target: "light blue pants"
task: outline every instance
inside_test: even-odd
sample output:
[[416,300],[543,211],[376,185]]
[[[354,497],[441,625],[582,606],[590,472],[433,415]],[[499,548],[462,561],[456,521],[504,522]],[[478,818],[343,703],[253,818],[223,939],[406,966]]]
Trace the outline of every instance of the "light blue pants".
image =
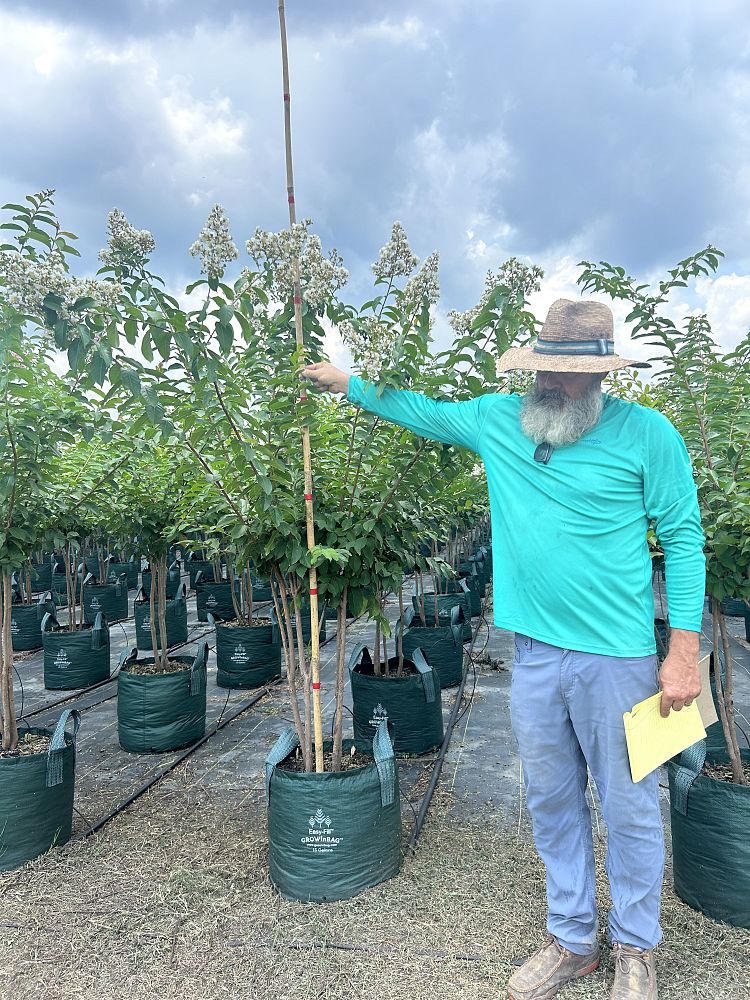
[[598,930],[591,816],[586,800],[587,765],[596,784],[608,830],[606,864],[613,906],[608,917],[611,940],[642,949],[651,949],[662,938],[659,920],[664,858],[663,830],[659,803],[658,770],[636,784],[631,779],[623,723],[623,712],[658,690],[656,656],[633,658],[615,657],[565,650],[516,633],[511,699],[512,724],[519,746],[536,847],[547,871],[548,930],[567,950],[585,955],[594,949]]

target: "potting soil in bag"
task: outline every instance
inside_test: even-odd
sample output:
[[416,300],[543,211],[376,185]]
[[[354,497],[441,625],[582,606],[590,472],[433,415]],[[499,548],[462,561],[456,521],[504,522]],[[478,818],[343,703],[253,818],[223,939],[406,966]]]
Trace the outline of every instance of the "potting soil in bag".
[[[205,733],[206,705],[206,664],[208,648],[204,641],[195,655],[169,656],[170,660],[186,664],[183,671],[164,674],[135,674],[128,669],[129,664],[135,662],[132,650],[125,659],[118,678],[118,694],[117,705],[119,742],[123,750],[136,753],[153,753],[179,749],[198,741]],[[153,656],[136,661],[142,663],[154,663]]]
[[399,678],[394,676],[398,658],[390,659],[391,677],[376,676],[369,650],[362,643],[353,652],[348,663],[353,704],[352,709],[355,746],[362,752],[371,752],[373,737],[381,721],[385,721],[391,729],[394,751],[398,754],[421,754],[440,746],[444,735],[440,681],[438,672],[427,664],[420,650],[415,650],[406,664],[414,667],[417,672],[410,672]]
[[66,690],[85,687],[108,678],[110,673],[110,639],[108,627],[99,613],[93,625],[73,632],[46,630],[58,626],[57,618],[49,614],[42,622],[44,655],[44,688]]
[[275,624],[247,627],[217,623],[216,634],[217,686],[228,688],[252,688],[260,686],[281,675],[281,657],[282,649],[277,628]]
[[[287,770],[279,766],[299,745],[295,730],[284,733],[266,759],[266,786],[268,809],[269,865],[271,879],[281,895],[287,899],[318,902],[350,898],[363,890],[398,874],[401,862],[401,823],[397,767],[388,735],[388,727],[384,724],[374,733],[373,764],[338,772],[309,773]],[[353,743],[347,740],[343,745],[343,756],[348,756]],[[323,750],[330,750],[332,744],[326,743]]]
[[[688,905],[712,918],[743,928],[750,928],[750,787],[701,775],[706,753],[705,741],[700,741],[668,764],[672,833],[674,891]],[[728,763],[727,754],[716,751],[706,758],[711,763]],[[741,750],[743,762],[750,763],[750,751]]]
[[[44,853],[54,846],[63,845],[70,839],[72,828],[75,762],[75,738],[80,722],[79,711],[64,710],[55,729],[19,729],[19,739],[27,732],[51,737],[48,751],[0,758],[0,870],[8,871]],[[73,724],[73,735],[66,734],[65,728],[69,718]]]

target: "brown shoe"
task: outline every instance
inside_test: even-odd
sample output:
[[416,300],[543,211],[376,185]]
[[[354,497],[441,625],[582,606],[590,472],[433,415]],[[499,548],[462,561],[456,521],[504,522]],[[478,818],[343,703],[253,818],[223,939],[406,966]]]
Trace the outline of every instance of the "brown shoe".
[[642,950],[615,942],[613,946],[613,953],[615,960],[615,979],[610,1000],[658,1000],[658,994],[654,954],[653,950]]
[[548,1000],[556,995],[562,986],[597,969],[599,965],[599,951],[598,947],[588,955],[578,955],[563,948],[552,935],[548,935],[544,945],[527,960],[511,977],[508,984],[509,1000]]

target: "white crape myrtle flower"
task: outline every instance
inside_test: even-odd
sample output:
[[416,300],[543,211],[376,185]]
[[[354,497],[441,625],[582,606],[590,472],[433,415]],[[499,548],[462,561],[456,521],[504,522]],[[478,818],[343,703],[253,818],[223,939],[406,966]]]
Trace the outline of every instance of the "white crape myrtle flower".
[[319,236],[308,232],[313,221],[306,219],[281,232],[275,233],[257,229],[252,239],[247,241],[247,251],[257,264],[270,274],[272,292],[278,301],[287,302],[294,292],[294,268],[297,261],[302,296],[313,310],[325,305],[348,280],[348,271],[344,268],[341,256],[333,249],[326,258]]
[[355,362],[363,374],[373,379],[377,377],[384,363],[391,355],[394,347],[396,334],[388,325],[379,320],[377,316],[371,315],[360,318],[356,325],[348,321],[341,322],[339,329],[343,342],[350,348]]
[[223,276],[227,265],[239,256],[239,252],[232,240],[229,227],[229,222],[224,209],[221,205],[215,204],[209,213],[206,222],[197,239],[190,247],[190,255],[199,257],[201,261],[201,270],[209,279],[220,280]]
[[388,279],[410,276],[418,264],[418,259],[412,252],[404,229],[401,223],[397,221],[393,223],[390,241],[380,249],[378,261],[371,265],[372,270],[376,278]]
[[420,307],[425,299],[429,305],[435,304],[439,297],[439,252],[433,252],[425,260],[417,272],[407,282],[404,288],[403,296],[406,301]]
[[17,252],[0,252],[0,285],[9,304],[20,312],[35,317],[41,317],[43,301],[48,294],[54,294],[62,298],[62,305],[58,311],[62,318],[68,318],[70,308],[78,299],[93,298],[95,306],[106,309],[115,307],[122,292],[122,287],[118,282],[74,277],[67,272],[63,255],[56,250],[41,258],[32,259]]
[[124,213],[114,207],[108,215],[107,232],[108,230],[107,247],[99,251],[99,259],[107,266],[120,266],[126,263],[138,265],[145,265],[155,247],[155,239],[149,230],[138,230],[129,223]]
[[493,291],[499,285],[505,285],[517,294],[522,292],[526,299],[530,293],[540,290],[540,280],[545,272],[537,265],[528,266],[517,258],[511,257],[503,263],[495,274],[491,271],[487,272],[484,291],[477,305],[464,312],[452,310],[447,313],[448,320],[455,333],[460,336],[469,333],[473,322],[488,302]]

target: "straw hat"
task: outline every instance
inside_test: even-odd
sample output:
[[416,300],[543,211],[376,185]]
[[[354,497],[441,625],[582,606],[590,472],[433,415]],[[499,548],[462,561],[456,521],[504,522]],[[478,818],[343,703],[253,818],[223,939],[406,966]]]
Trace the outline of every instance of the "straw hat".
[[540,371],[604,373],[630,366],[650,368],[648,363],[619,357],[614,353],[613,314],[608,306],[599,302],[558,299],[551,305],[541,332],[532,346],[510,348],[502,355],[497,364],[498,373],[518,369]]

